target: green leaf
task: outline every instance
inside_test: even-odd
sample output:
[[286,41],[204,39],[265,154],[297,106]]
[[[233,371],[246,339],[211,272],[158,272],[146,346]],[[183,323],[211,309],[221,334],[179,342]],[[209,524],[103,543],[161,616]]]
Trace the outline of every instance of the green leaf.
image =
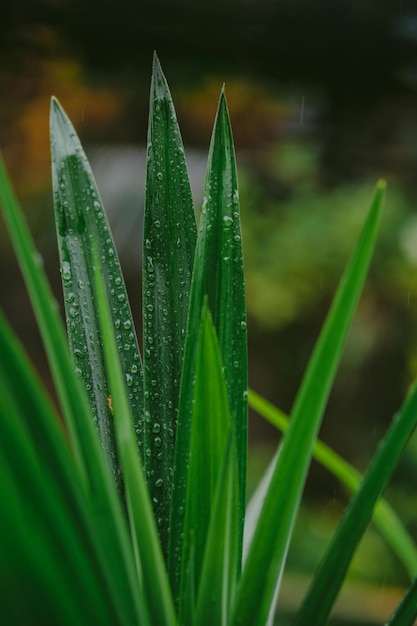
[[229,625],[232,610],[236,587],[238,567],[238,541],[239,537],[238,500],[237,464],[236,453],[230,436],[217,482],[216,489],[211,515],[202,567],[194,624],[210,626],[214,624],[225,626]]
[[386,184],[379,182],[371,208],[355,250],[342,280],[310,361],[292,410],[290,426],[283,439],[268,491],[265,497],[259,519],[248,554],[238,591],[234,625],[260,626],[266,623],[274,605],[296,514],[298,510],[312,451],[349,328],[360,296],[375,244]]
[[114,418],[116,439],[123,469],[130,528],[139,579],[143,585],[148,603],[151,623],[163,626],[174,626],[176,622],[175,613],[162,551],[153,515],[152,507],[137,444],[124,377],[118,357],[118,350],[111,313],[106,293],[106,284],[100,259],[97,242],[92,239],[91,244],[93,263],[93,279],[106,368],[108,373],[110,391],[113,401]]
[[352,500],[341,521],[321,564],[315,574],[311,586],[295,619],[295,625],[302,626],[307,623],[313,623],[317,626],[327,623],[330,612],[347,572],[348,568],[357,546],[371,519],[374,506],[387,483],[395,467],[404,448],[417,423],[417,388],[416,386],[404,404],[400,412],[395,418],[390,428],[376,452],[363,479],[359,490]]
[[401,601],[386,624],[386,626],[413,626],[417,617],[417,579],[416,577],[404,595]]
[[[200,332],[197,345],[197,355],[194,390],[189,468],[185,514],[183,552],[182,557],[183,569],[189,562],[189,551],[192,544],[194,562],[192,569],[195,575],[194,588],[198,591],[202,565],[210,519],[213,508],[216,488],[231,428],[230,416],[225,382],[222,370],[222,362],[212,321],[206,304],[203,308]],[[183,587],[181,591],[181,596],[186,593],[184,586],[186,580],[183,575]]]
[[118,354],[129,395],[129,403],[137,434],[143,431],[143,392],[142,369],[135,330],[120,265],[112,237],[95,181],[81,144],[70,121],[57,100],[52,98],[50,120],[54,203],[63,290],[70,346],[76,371],[82,379],[87,391],[94,418],[98,428],[103,448],[113,473],[119,492],[122,492],[121,472],[115,445],[111,403],[99,332],[94,285],[92,279],[91,238],[98,240],[107,294],[114,326],[117,330]]
[[58,306],[50,288],[45,274],[42,268],[42,259],[34,244],[24,217],[9,181],[2,158],[0,158],[0,205],[5,221],[27,288],[35,314],[47,355],[50,368],[55,384],[58,396],[70,433],[72,445],[81,479],[87,484],[88,480],[85,464],[88,460],[84,456],[81,448],[83,440],[77,431],[77,415],[89,414],[79,382],[74,377],[72,364],[69,358],[66,337],[58,311]]
[[174,487],[171,510],[169,568],[174,593],[178,593],[179,559],[184,520],[180,512],[184,510],[187,478],[187,467],[190,450],[190,441],[193,389],[197,354],[196,349],[204,297],[208,295],[208,305],[212,315],[223,359],[225,377],[238,461],[239,497],[239,532],[240,544],[243,530],[245,490],[247,434],[247,346],[243,264],[235,157],[231,130],[224,91],[222,90],[218,107],[209,154],[204,197],[199,227],[191,290],[186,343],[181,383],[179,421],[177,431],[174,472]]
[[[126,581],[125,573],[107,545],[107,539],[101,531],[101,519],[95,517],[81,486],[76,480],[77,472],[58,418],[11,330],[0,314],[0,457],[2,461],[0,511],[0,548],[3,575],[7,574],[0,587],[0,605],[4,614],[4,608],[10,601],[10,612],[5,613],[11,618],[14,612],[27,614],[28,618],[48,607],[48,614],[42,619],[42,623],[84,623],[87,619],[110,624],[115,621],[129,625],[134,620],[136,599]],[[80,602],[74,603],[74,597],[78,597]]]
[[22,212],[9,182],[2,160],[0,158],[0,203],[8,230],[26,283],[43,341],[66,427],[70,438],[72,452],[74,456],[76,476],[89,498],[92,506],[100,521],[101,531],[107,538],[107,549],[112,555],[114,571],[120,574],[120,585],[126,585],[134,594],[138,586],[138,580],[134,569],[125,522],[108,465],[105,461],[84,390],[74,371],[63,326],[59,315],[57,306],[39,261],[40,256],[33,242]]
[[[395,512],[386,500],[380,499],[375,506],[373,514],[373,522],[403,565],[412,580],[417,573],[417,549],[412,539]],[[357,492],[363,476],[332,449],[321,441],[317,440],[313,448],[313,457],[324,467],[343,483],[350,492]],[[249,406],[282,432],[287,430],[289,424],[288,417],[276,407],[252,390],[248,390]],[[248,524],[248,513],[246,519],[245,532]]]
[[148,138],[146,192],[144,222],[143,268],[143,319],[144,341],[145,407],[146,414],[144,437],[146,453],[144,457],[148,481],[164,552],[168,550],[169,507],[171,499],[176,425],[178,417],[179,392],[186,328],[190,286],[196,239],[196,225],[191,192],[182,142],[169,89],[158,60],[155,54],[151,87]]

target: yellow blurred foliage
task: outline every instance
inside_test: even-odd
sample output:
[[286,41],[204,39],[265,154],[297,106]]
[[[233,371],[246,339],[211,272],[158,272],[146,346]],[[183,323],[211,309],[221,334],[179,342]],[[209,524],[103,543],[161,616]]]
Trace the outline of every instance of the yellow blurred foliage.
[[[41,193],[44,189],[50,186],[49,108],[51,95],[55,95],[60,101],[82,138],[84,134],[91,134],[113,123],[124,112],[124,98],[122,93],[99,87],[93,87],[87,84],[80,65],[76,61],[63,59],[53,60],[48,59],[36,63],[36,74],[30,87],[30,96],[25,99],[19,108],[18,114],[9,113],[7,117],[11,120],[11,128],[8,132],[5,145],[3,140],[2,150],[13,179],[21,195],[29,195]],[[24,79],[16,77],[17,82]]]

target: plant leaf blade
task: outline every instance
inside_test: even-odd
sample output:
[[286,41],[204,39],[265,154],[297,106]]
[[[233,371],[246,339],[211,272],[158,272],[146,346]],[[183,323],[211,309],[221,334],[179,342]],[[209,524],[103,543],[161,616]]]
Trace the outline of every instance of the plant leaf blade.
[[295,518],[298,508],[313,446],[348,331],[363,285],[375,245],[386,183],[380,182],[377,186],[373,202],[358,242],[341,282],[305,374],[291,413],[291,425],[283,439],[270,484],[248,554],[239,587],[234,624],[241,626],[259,626],[266,623],[273,609]]
[[196,238],[196,223],[183,146],[169,89],[158,60],[154,54],[149,115],[143,257],[143,303],[145,402],[146,419],[144,425],[145,465],[164,553],[168,550],[169,509],[171,497],[176,425],[178,417],[179,392],[186,328],[190,286]]
[[76,370],[84,382],[101,441],[119,491],[123,491],[120,468],[115,445],[112,412],[95,303],[96,297],[92,275],[91,241],[92,237],[99,242],[100,252],[114,326],[118,331],[118,351],[126,385],[129,390],[129,402],[137,434],[143,431],[143,375],[135,329],[121,269],[110,230],[93,174],[74,128],[58,101],[54,97],[51,102],[50,124],[51,128],[52,171],[55,215],[67,325],[70,346]]
[[359,491],[354,496],[339,525],[323,560],[316,572],[310,587],[294,622],[295,626],[300,626],[306,623],[313,623],[319,626],[327,623],[330,612],[345,577],[347,570],[356,548],[372,516],[373,508],[389,479],[408,440],[417,424],[417,387],[415,387],[399,412],[370,463],[362,481]]

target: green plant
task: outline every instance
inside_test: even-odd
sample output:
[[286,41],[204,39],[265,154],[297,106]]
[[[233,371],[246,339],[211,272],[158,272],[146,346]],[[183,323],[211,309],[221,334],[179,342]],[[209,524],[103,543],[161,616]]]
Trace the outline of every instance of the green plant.
[[[54,200],[69,344],[36,251],[2,164],[0,168],[0,203],[31,298],[54,379],[64,427],[5,318],[0,314],[0,542],[1,608],[9,624],[263,625],[272,622],[285,558],[320,422],[374,249],[385,185],[378,183],[371,209],[314,351],[292,412],[290,426],[245,516],[247,397],[246,321],[238,193],[234,149],[224,90],[220,97],[209,154],[204,199],[197,231],[183,148],[168,87],[155,56],[151,88],[143,256],[143,300],[144,344],[143,366],[118,259],[94,179],[74,129],[56,99],[50,104]],[[384,487],[417,420],[417,389],[412,389],[362,481],[296,619],[296,624],[325,624],[356,547]],[[416,613],[415,581],[390,624],[410,624]],[[408,570],[416,575],[415,549],[407,561]],[[378,505],[380,519],[387,521],[386,507]],[[400,526],[394,535],[408,539]]]

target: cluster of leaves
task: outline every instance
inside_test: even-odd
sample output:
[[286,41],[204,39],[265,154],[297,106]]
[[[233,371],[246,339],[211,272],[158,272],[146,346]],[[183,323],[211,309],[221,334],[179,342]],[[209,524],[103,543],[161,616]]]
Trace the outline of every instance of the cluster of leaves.
[[[64,427],[5,318],[0,315],[0,578],[0,605],[10,624],[100,624],[261,626],[272,623],[288,546],[321,419],[373,252],[385,188],[379,182],[367,220],[319,338],[291,414],[290,424],[277,453],[249,506],[245,511],[247,416],[247,353],[243,263],[235,156],[225,94],[221,92],[209,154],[203,206],[197,231],[182,143],[167,83],[155,56],[151,88],[143,256],[143,361],[140,354],[121,270],[100,197],[79,139],[57,100],[51,100],[51,133],[54,200],[69,344],[34,245],[2,165],[0,169],[0,201],[38,321],[55,384]],[[325,449],[324,456],[357,491],[294,622],[298,624],[325,624],[354,553],[382,491],[417,420],[417,391],[412,389],[358,489],[358,479]],[[416,613],[416,582],[389,623],[410,624]],[[281,416],[252,392],[250,401],[273,420]],[[410,547],[407,566],[416,575],[415,549]],[[381,527],[390,518],[380,502],[378,510]],[[401,526],[392,543],[402,536]]]

